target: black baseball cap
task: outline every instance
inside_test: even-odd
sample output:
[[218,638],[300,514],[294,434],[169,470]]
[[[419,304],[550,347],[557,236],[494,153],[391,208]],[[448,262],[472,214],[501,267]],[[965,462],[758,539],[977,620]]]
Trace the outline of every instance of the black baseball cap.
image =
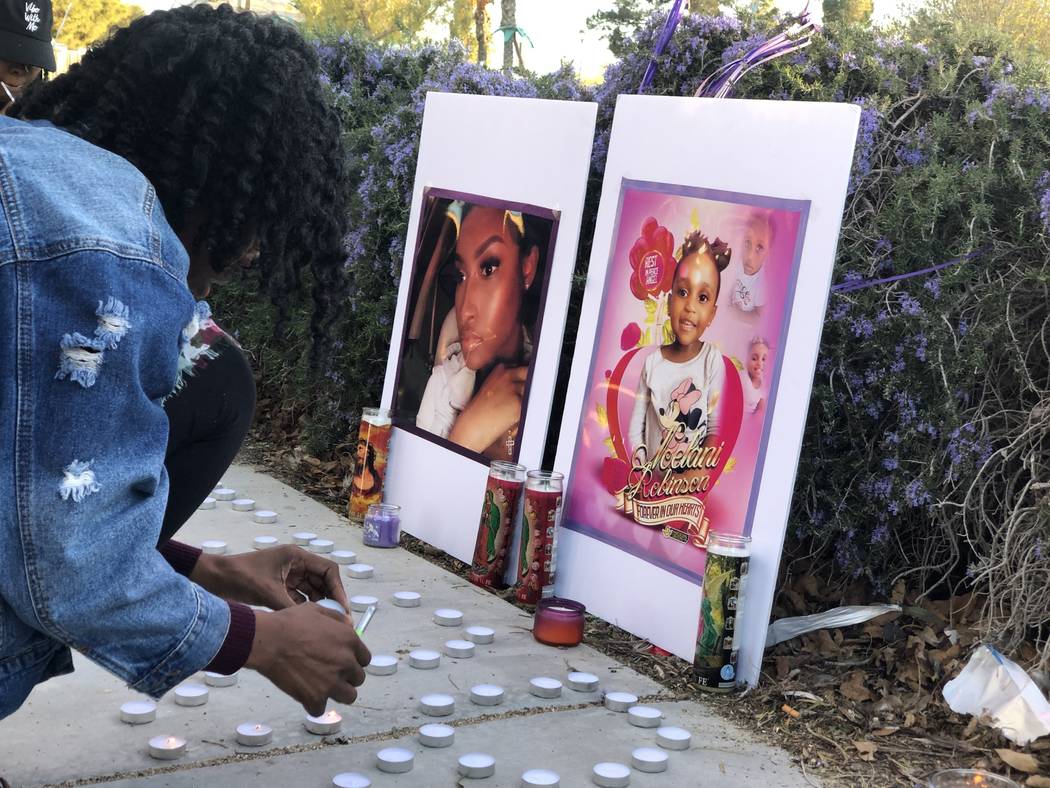
[[52,20],[52,6],[50,0],[0,0],[0,59],[21,64],[39,67],[53,73],[56,69],[54,53],[51,42]]

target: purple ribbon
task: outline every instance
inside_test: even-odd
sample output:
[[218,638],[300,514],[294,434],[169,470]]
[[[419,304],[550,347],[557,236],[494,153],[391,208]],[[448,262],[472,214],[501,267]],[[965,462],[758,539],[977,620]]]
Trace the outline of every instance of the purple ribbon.
[[936,265],[911,272],[873,280],[864,280],[853,282],[845,282],[831,287],[831,292],[841,294],[865,289],[882,284],[890,283],[933,273],[979,256],[988,250],[986,246],[972,252]]
[[657,70],[657,60],[661,57],[670,41],[681,17],[683,0],[675,0],[654,48],[652,56],[647,66],[638,90],[639,94],[646,91],[650,86]]

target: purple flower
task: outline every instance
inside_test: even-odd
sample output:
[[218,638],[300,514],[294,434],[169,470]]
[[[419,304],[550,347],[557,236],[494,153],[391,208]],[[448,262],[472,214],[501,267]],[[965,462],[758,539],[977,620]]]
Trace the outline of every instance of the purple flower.
[[913,508],[917,508],[931,501],[931,497],[920,479],[914,479],[905,486],[904,493],[905,501]]
[[883,459],[882,464],[885,469],[889,471],[895,470],[899,467],[899,463],[897,459],[892,457],[888,457]]

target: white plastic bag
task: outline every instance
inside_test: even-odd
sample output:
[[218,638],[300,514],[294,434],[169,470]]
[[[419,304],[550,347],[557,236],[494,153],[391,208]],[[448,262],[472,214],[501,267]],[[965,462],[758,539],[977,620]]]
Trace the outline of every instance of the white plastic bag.
[[901,606],[893,604],[863,606],[846,606],[834,608],[818,614],[780,619],[771,623],[767,631],[765,647],[769,648],[779,643],[812,631],[842,627],[862,623],[890,612],[901,612]]

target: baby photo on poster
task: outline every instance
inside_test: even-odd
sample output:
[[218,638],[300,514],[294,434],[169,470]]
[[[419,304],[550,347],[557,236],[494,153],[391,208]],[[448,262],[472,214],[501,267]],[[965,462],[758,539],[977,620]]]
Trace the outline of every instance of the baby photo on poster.
[[533,349],[538,343],[558,222],[555,211],[487,197],[431,188],[424,192],[411,276],[411,285],[397,366],[393,410],[396,426],[485,464],[493,460],[517,461],[533,368]]
[[747,535],[765,453],[810,203],[685,186],[624,181],[622,186],[602,304],[566,499],[565,526],[620,548],[684,578],[698,581],[703,573],[705,547],[710,531]]

